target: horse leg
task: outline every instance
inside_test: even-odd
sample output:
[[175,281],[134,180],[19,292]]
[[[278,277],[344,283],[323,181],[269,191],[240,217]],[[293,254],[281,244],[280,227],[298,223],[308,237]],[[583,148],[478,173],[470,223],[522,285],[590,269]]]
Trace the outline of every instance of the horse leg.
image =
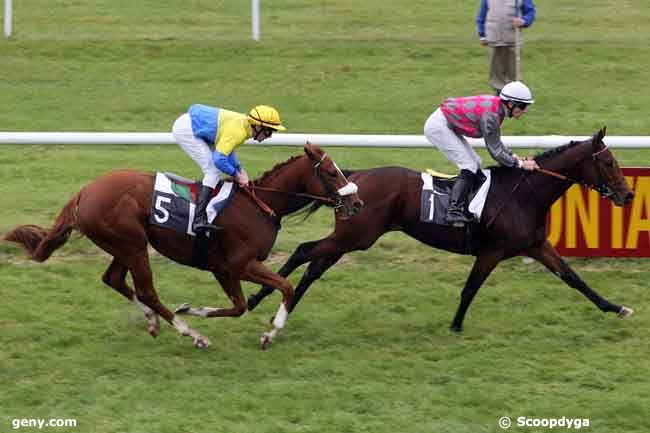
[[[317,241],[312,241],[300,244],[278,272],[279,275],[286,278],[288,276],[298,267],[305,263],[311,261],[310,253],[322,240]],[[258,293],[250,295],[248,299],[248,308],[251,312],[260,302],[274,291],[274,288],[267,285],[264,285],[258,292]]]
[[103,282],[114,289],[125,297],[130,301],[134,302],[144,313],[149,323],[148,331],[153,337],[157,337],[160,332],[160,325],[159,316],[150,308],[138,300],[138,299],[133,290],[126,282],[126,276],[128,271],[127,267],[121,264],[115,257],[102,277]]
[[588,286],[569,266],[560,256],[549,242],[547,240],[538,247],[532,248],[526,251],[530,256],[540,262],[553,273],[561,278],[568,285],[576,289],[595,304],[602,312],[616,312],[619,317],[623,318],[631,315],[635,312],[630,308],[614,304],[602,297]]
[[240,281],[231,277],[228,277],[213,273],[215,277],[220,283],[226,293],[233,303],[233,308],[198,307],[193,307],[188,303],[183,304],[176,309],[176,314],[187,314],[202,317],[238,317],[244,314],[247,309],[246,301],[242,292]]
[[271,271],[258,261],[251,261],[247,266],[242,277],[243,280],[265,285],[275,288],[281,291],[283,296],[283,300],[271,322],[273,329],[263,334],[261,338],[262,349],[266,349],[270,345],[273,339],[277,334],[285,325],[289,309],[293,301],[294,291],[290,282],[283,277]]
[[451,330],[457,332],[461,332],[464,317],[474,297],[486,279],[495,268],[502,258],[502,252],[500,251],[491,251],[482,253],[478,255],[461,294],[461,298],[459,306],[451,325]]
[[311,262],[302,277],[294,292],[294,297],[289,312],[291,314],[307,290],[313,282],[317,280],[331,267],[341,258],[343,254],[338,254],[333,256],[325,257],[317,259]]
[[130,264],[130,269],[134,282],[137,298],[143,303],[150,308],[178,330],[181,335],[192,337],[194,344],[197,348],[205,348],[210,345],[210,341],[206,338],[190,327],[162,304],[158,297],[154,287],[148,255],[146,250],[133,257]]

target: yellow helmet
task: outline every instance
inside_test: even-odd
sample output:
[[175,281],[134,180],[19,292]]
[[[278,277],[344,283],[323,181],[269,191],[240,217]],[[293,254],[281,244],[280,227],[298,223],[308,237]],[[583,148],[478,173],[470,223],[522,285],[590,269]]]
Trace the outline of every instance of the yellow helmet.
[[265,105],[258,105],[251,109],[248,114],[248,118],[251,125],[259,125],[273,129],[277,131],[285,131],[286,129],[282,124],[279,113],[275,108]]

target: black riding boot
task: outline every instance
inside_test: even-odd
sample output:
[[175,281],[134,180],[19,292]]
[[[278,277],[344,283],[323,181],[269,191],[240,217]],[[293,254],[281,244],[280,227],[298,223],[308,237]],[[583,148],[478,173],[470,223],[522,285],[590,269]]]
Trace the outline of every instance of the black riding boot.
[[219,228],[209,223],[207,219],[207,205],[211,198],[212,197],[213,189],[204,185],[201,185],[199,191],[195,211],[195,216],[193,226],[193,231],[198,235],[199,233],[210,232],[218,230]]
[[463,169],[456,180],[451,192],[450,202],[446,217],[448,222],[455,226],[462,226],[466,223],[473,222],[473,219],[468,215],[466,210],[467,202],[467,197],[474,184],[474,179],[475,175],[469,170]]

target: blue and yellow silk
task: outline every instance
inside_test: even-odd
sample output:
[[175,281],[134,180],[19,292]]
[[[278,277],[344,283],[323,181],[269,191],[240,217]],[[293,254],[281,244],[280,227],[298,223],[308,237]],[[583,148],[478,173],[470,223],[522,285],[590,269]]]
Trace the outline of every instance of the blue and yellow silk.
[[226,174],[234,176],[242,169],[234,151],[238,147],[248,139],[252,137],[252,129],[246,115],[221,108],[198,104],[193,104],[188,111],[191,119],[193,134],[207,143],[214,150],[213,159],[216,167]]

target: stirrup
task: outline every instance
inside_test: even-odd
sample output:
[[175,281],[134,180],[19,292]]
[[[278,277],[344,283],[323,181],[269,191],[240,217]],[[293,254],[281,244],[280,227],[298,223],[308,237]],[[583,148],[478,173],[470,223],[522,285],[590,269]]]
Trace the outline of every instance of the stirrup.
[[447,213],[446,217],[446,221],[453,226],[458,227],[462,227],[466,225],[464,224],[470,223],[474,221],[471,217],[467,216],[463,211],[459,210],[452,210]]
[[214,225],[206,222],[195,222],[192,228],[193,230],[197,235],[205,233],[213,233],[223,229],[223,227]]

